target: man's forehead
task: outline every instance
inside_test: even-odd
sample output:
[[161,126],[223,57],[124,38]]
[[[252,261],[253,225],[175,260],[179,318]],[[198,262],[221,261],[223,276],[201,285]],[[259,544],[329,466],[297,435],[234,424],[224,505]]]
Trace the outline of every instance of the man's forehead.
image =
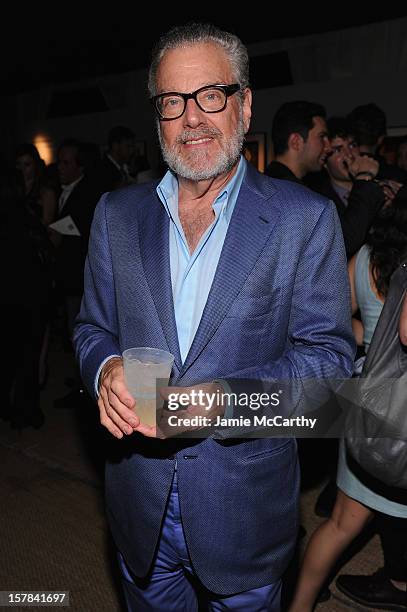
[[327,131],[327,124],[325,118],[324,118],[320,116],[313,116],[313,126],[318,130]]
[[332,145],[338,145],[345,144],[349,141],[349,137],[335,136],[329,139]]
[[185,83],[194,80],[194,89],[210,84],[229,82],[232,75],[232,68],[230,60],[225,51],[220,45],[210,42],[201,42],[169,49],[165,52],[159,64],[157,72],[157,91],[182,91],[189,92],[191,88],[185,89],[178,89]]

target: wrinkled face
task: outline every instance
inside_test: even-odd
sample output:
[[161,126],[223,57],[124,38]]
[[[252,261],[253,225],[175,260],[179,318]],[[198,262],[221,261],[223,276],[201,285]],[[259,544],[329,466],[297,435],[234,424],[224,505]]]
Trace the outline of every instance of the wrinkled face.
[[76,157],[77,153],[75,147],[63,147],[60,151],[58,157],[58,172],[61,184],[64,185],[68,185],[76,181],[83,173],[83,167],[78,164]]
[[326,162],[326,169],[333,180],[339,180],[346,181],[350,180],[350,177],[348,169],[349,164],[353,162],[358,152],[358,148],[357,144],[352,137],[344,138],[338,136],[330,140],[330,148]]
[[404,143],[399,146],[397,158],[397,165],[402,169],[407,171],[407,143]]
[[[193,99],[188,99],[184,114],[175,120],[158,122],[158,131],[163,157],[170,168],[181,177],[195,181],[212,179],[229,171],[237,162],[243,145],[244,135],[249,129],[251,113],[251,92],[247,88],[242,102],[239,91],[228,98],[226,108],[219,113],[206,113],[199,108]],[[212,43],[201,43],[181,48],[172,49],[166,52],[160,63],[157,75],[157,94],[168,92],[191,93],[204,86],[218,84],[229,85],[236,82],[229,59],[222,48]]]
[[35,163],[31,156],[27,154],[25,154],[17,158],[16,163],[16,168],[22,173],[23,177],[25,183],[32,181],[35,177],[36,171]]
[[327,135],[327,130],[326,121],[321,117],[317,116],[313,118],[313,128],[309,131],[307,139],[304,143],[304,145],[301,156],[301,164],[305,172],[313,172],[321,170],[324,163],[326,154],[329,149],[329,143]]

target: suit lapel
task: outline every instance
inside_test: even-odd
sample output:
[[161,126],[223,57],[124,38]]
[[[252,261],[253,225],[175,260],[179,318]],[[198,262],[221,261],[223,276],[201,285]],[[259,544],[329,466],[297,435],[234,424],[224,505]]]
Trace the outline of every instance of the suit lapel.
[[268,192],[264,190],[264,184],[257,186],[257,177],[248,166],[247,176],[242,185],[229,226],[215,275],[197,332],[180,374],[185,374],[198,357],[216,331],[226,314],[231,304],[238,294],[256,262],[279,216],[278,208],[265,206],[266,200],[273,195],[275,189],[267,182]]
[[175,318],[172,292],[169,250],[169,218],[155,193],[151,204],[143,208],[140,226],[140,248],[145,274],[168,345],[169,351],[174,355],[176,367],[181,368],[181,360]]

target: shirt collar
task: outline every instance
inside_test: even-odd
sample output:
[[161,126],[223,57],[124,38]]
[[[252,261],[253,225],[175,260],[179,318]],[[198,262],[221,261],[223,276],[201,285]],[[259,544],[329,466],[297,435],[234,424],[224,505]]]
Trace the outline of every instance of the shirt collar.
[[61,187],[63,191],[72,191],[77,184],[84,178],[84,175],[81,175],[78,179],[73,182],[69,184],[61,184]]
[[[234,203],[236,199],[246,172],[247,162],[243,156],[241,156],[235,173],[216,198],[212,206],[217,218],[222,213],[226,218],[228,223],[234,208]],[[178,218],[178,181],[177,177],[172,171],[168,170],[156,188],[157,194],[165,209],[170,218],[174,219]]]
[[127,164],[125,163],[124,162],[121,166],[108,152],[106,155],[106,156],[111,162],[120,172],[125,174],[128,175],[129,173],[129,169]]
[[347,204],[348,202],[349,192],[350,194],[351,188],[347,189],[344,187],[335,183],[334,181],[331,181],[332,185],[333,188],[344,203]]
[[107,157],[116,168],[120,171],[121,171],[121,167],[119,163],[108,153],[106,155]]

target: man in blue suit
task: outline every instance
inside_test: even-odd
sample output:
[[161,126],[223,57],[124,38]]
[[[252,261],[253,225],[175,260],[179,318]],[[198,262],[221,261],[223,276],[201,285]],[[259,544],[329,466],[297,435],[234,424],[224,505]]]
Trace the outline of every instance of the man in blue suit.
[[[353,348],[350,323],[350,306],[343,239],[333,204],[302,186],[262,176],[240,156],[245,134],[249,129],[252,96],[248,84],[248,56],[245,48],[237,37],[206,24],[177,27],[161,39],[153,54],[149,83],[163,156],[170,169],[160,183],[128,187],[102,196],[94,217],[85,274],[84,297],[76,328],[75,343],[84,381],[98,399],[101,423],[119,440],[116,458],[106,464],[107,515],[118,552],[128,610],[190,612],[197,610],[197,590],[205,597],[209,610],[279,611],[281,578],[293,552],[298,526],[299,479],[296,444],[294,438],[172,437],[160,439],[137,418],[137,405],[125,386],[121,353],[131,346],[150,346],[170,351],[175,357],[170,386],[189,388],[218,380],[293,380],[350,376],[352,368]],[[222,406],[213,406],[206,416],[223,414]]]

